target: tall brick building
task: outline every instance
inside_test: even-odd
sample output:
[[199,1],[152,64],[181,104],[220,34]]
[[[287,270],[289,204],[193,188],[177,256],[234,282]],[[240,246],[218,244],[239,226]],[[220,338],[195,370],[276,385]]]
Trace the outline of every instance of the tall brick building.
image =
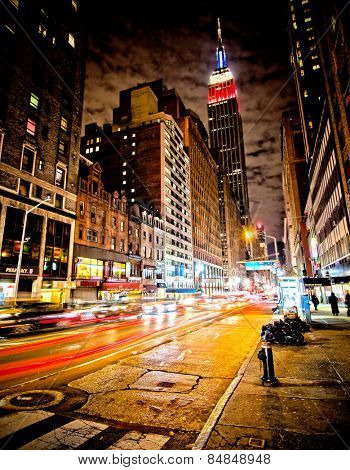
[[69,297],[74,241],[77,184],[84,75],[84,39],[81,31],[79,2],[66,0],[48,1],[11,0],[2,2],[0,8],[0,49],[2,64],[0,70],[0,245],[1,249],[0,268],[0,293],[7,298],[12,296],[19,252],[24,212],[32,208],[50,195],[51,199],[29,214],[19,288],[23,295],[40,297],[46,300],[63,300]]

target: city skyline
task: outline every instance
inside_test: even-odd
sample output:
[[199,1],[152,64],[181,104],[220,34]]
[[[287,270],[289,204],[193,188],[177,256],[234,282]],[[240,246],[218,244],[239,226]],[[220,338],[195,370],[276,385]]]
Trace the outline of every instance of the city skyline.
[[[104,35],[98,34],[99,16],[89,25],[90,37],[85,95],[86,99],[86,111],[83,118],[85,124],[94,121],[102,124],[111,120],[112,108],[118,105],[118,91],[141,83],[163,78],[168,87],[177,89],[187,107],[193,109],[207,127],[207,88],[211,72],[215,67],[216,34],[217,16],[221,16],[228,63],[234,74],[240,99],[245,138],[248,180],[252,219],[257,223],[264,223],[267,231],[281,239],[283,234],[283,220],[284,214],[281,175],[279,136],[280,131],[278,122],[281,110],[293,104],[293,88],[291,83],[278,94],[291,72],[288,62],[288,36],[282,24],[274,34],[268,30],[272,21],[265,10],[257,6],[254,12],[250,12],[242,5],[237,7],[234,17],[218,11],[217,15],[205,8],[197,16],[192,12],[182,17],[177,15],[171,20],[157,17],[142,25],[139,15],[127,16],[122,11],[119,16],[112,8],[110,19],[104,26]],[[247,26],[262,40],[253,44],[247,31]],[[267,208],[274,215],[268,221],[263,215]],[[280,11],[285,9],[275,1],[273,6]]]

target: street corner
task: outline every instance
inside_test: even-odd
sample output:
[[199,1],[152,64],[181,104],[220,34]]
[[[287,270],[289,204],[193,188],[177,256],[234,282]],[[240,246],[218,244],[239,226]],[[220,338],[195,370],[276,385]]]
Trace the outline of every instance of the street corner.
[[[140,390],[135,388],[100,394],[90,395],[89,401],[78,411],[87,415],[123,423],[130,423],[139,425],[199,432],[205,423],[211,412],[229,384],[228,380],[215,379],[177,378],[179,374],[163,374],[158,375],[151,374],[150,378],[141,379],[132,386],[139,386]],[[167,384],[175,383],[174,387],[179,391],[175,393]],[[158,377],[161,382],[156,382],[154,377]],[[152,391],[156,387],[159,391]],[[152,390],[144,389],[145,386]],[[174,381],[178,379],[178,385]],[[184,392],[191,387],[190,391]]]

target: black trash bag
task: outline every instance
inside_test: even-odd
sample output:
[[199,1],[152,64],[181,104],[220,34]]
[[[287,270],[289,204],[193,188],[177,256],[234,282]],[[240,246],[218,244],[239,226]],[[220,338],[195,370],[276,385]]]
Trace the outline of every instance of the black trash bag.
[[296,319],[277,320],[262,326],[261,334],[261,338],[265,341],[272,343],[280,344],[295,345],[305,345],[306,343],[304,339],[303,332],[310,330],[309,326],[303,321],[298,318]]

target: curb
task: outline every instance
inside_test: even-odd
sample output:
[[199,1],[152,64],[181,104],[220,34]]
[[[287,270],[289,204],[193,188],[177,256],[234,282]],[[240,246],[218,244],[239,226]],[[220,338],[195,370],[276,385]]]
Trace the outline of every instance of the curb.
[[255,353],[257,348],[261,341],[260,337],[255,343],[253,347],[253,352],[246,357],[240,367],[236,376],[229,385],[223,394],[220,398],[203,427],[192,448],[192,450],[203,450],[208,442],[211,435],[216,425],[220,418],[223,411],[229,400],[234,393],[243,378],[247,368]]

